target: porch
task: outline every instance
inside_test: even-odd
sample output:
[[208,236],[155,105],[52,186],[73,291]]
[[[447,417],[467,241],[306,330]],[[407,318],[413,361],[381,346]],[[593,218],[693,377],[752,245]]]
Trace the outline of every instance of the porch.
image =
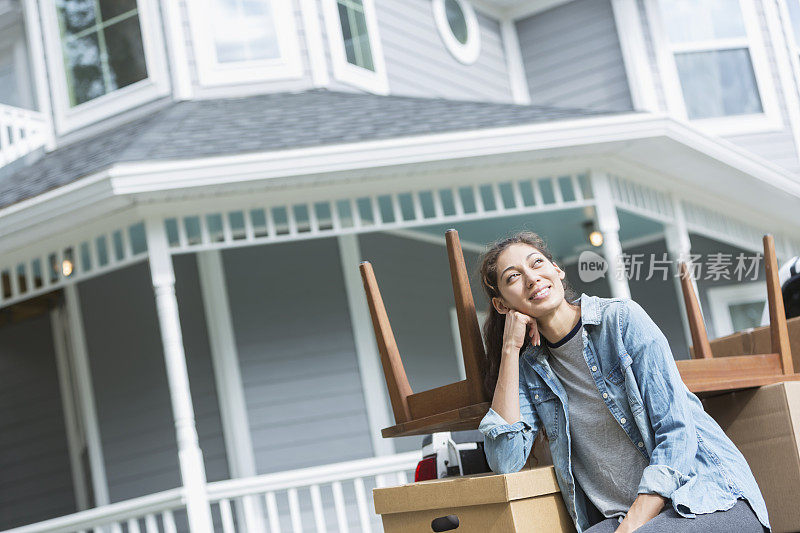
[[[422,390],[456,380],[461,375],[450,309],[452,305],[442,232],[450,226],[459,230],[469,269],[474,272],[483,244],[517,229],[530,228],[545,236],[575,290],[603,296],[631,296],[644,306],[666,334],[677,358],[689,357],[677,278],[641,281],[611,277],[582,283],[577,263],[580,252],[593,247],[586,241],[585,222],[603,233],[603,246],[597,249],[612,266],[624,252],[642,251],[682,258],[691,252],[758,252],[762,233],[774,233],[781,259],[800,251],[791,227],[764,214],[725,209],[715,199],[656,184],[651,176],[610,164],[593,166],[560,162],[429,172],[387,180],[373,180],[148,203],[118,212],[3,255],[1,303],[8,316],[50,294],[50,312],[25,321],[11,320],[0,329],[3,345],[16,347],[4,360],[18,384],[6,394],[5,410],[18,413],[3,455],[14,461],[4,488],[4,512],[14,533],[93,530],[134,531],[381,531],[371,505],[371,487],[406,481],[419,456],[419,438],[381,440],[380,429],[392,424],[357,265],[364,258],[373,262],[414,389]],[[697,280],[701,300],[716,285],[732,283]],[[476,303],[481,310],[488,305],[473,278]],[[42,449],[40,436],[62,445]],[[56,518],[42,521],[44,509]]]

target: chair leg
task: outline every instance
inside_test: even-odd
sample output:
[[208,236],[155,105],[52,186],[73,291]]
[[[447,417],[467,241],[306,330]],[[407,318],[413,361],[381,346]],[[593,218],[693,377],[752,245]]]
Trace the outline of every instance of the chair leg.
[[765,268],[770,322],[771,344],[771,351],[780,355],[784,375],[794,374],[784,303],[778,275],[778,267],[773,235],[764,235],[763,239]]
[[695,293],[688,273],[688,269],[685,263],[681,262],[680,265],[681,286],[691,334],[694,351],[694,359],[709,359],[713,357],[698,300]]
[[410,421],[411,417],[407,399],[412,393],[389,321],[371,264],[364,260],[359,266],[367,298],[383,369],[396,424]]
[[455,229],[449,229],[445,234],[459,330],[469,398],[472,403],[478,403],[489,400],[484,389],[482,368],[485,352],[469,280],[458,233]]

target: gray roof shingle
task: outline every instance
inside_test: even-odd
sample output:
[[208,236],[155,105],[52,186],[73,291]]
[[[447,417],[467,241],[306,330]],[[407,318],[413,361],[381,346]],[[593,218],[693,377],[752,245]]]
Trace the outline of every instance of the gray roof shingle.
[[35,196],[122,162],[183,159],[279,150],[419,135],[528,124],[613,113],[606,111],[489,103],[337,92],[317,89],[296,93],[278,93],[236,98],[178,102],[114,129],[60,148],[0,179],[0,208]]

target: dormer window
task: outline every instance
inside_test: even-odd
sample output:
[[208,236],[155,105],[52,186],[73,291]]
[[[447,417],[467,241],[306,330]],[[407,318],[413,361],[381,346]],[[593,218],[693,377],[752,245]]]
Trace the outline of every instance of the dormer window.
[[465,0],[433,0],[432,5],[434,19],[443,42],[451,54],[460,62],[464,64],[473,64],[477,59],[480,52],[480,33],[476,15],[471,4]]
[[56,0],[52,2],[43,2],[41,14],[44,30],[45,52],[51,78],[56,131],[62,134],[140,105],[169,93],[169,89],[160,19],[156,0]]
[[279,0],[192,0],[186,3],[189,10],[198,74],[201,85],[237,84],[281,79],[298,78],[303,74],[294,16],[290,2]]
[[373,0],[323,0],[326,29],[330,46],[334,75],[338,80],[375,93],[384,94],[388,92],[388,83],[383,61]]
[[759,18],[752,0],[649,0],[648,9],[669,109],[674,114],[711,133],[727,135],[747,132],[776,130],[782,126],[762,36],[757,22]]
[[70,105],[75,106],[94,99],[147,78],[147,71],[137,5],[135,0],[126,0],[115,2],[89,2],[73,0],[61,0],[56,3],[68,86]]

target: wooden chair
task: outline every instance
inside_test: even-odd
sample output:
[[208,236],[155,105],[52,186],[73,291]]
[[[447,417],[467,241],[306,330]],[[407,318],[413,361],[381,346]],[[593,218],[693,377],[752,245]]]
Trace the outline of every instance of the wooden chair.
[[464,380],[422,392],[414,393],[408,381],[371,264],[367,261],[361,262],[359,266],[366,294],[396,425],[382,430],[382,436],[386,438],[430,433],[440,431],[450,431],[476,429],[489,408],[490,400],[484,391],[481,366],[485,353],[467,272],[457,231],[452,229],[445,233],[466,377]]
[[690,391],[704,395],[765,385],[783,381],[800,380],[800,374],[794,372],[782,294],[778,278],[778,268],[773,237],[766,234],[763,238],[768,303],[769,309],[772,353],[763,354],[743,355],[714,358],[710,346],[698,301],[691,282],[687,274],[687,267],[685,263],[680,263],[681,284],[694,350],[693,359],[675,361],[683,380]]

